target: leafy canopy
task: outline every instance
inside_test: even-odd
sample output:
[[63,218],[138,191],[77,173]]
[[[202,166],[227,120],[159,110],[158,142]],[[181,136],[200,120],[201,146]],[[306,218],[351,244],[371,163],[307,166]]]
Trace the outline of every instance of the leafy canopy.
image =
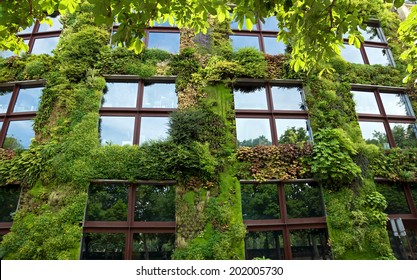
[[[113,37],[113,42],[125,42],[127,46],[139,52],[144,48],[141,38],[145,36],[145,28],[158,22],[168,21],[171,25],[176,24],[179,28],[184,27],[192,28],[197,33],[206,33],[209,27],[208,18],[212,17],[216,18],[221,22],[227,19],[232,18],[236,20],[240,27],[245,23],[250,30],[259,18],[263,20],[270,16],[274,16],[278,19],[280,30],[278,37],[283,42],[292,46],[292,58],[291,65],[295,71],[308,70],[318,62],[331,57],[340,52],[340,47],[343,43],[343,34],[349,33],[349,43],[357,45],[364,39],[357,30],[358,26],[363,28],[370,17],[375,17],[384,0],[267,0],[263,1],[249,0],[179,0],[175,1],[165,0],[27,0],[0,1],[0,49],[9,49],[17,53],[25,48],[22,40],[15,36],[16,32],[31,25],[37,19],[45,22],[46,15],[58,11],[62,14],[73,13],[84,4],[91,4],[96,23],[111,25],[114,19],[121,24]],[[404,0],[396,0],[395,5],[401,5]]]

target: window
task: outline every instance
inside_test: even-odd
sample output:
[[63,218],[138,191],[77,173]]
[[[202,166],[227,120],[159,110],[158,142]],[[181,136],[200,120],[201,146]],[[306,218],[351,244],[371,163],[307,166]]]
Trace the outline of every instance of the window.
[[16,185],[9,185],[5,186],[1,186],[0,189],[0,234],[5,234],[10,231],[11,226],[13,221],[13,217],[18,208],[19,199],[20,195],[20,186]]
[[83,232],[83,243],[81,255],[81,259],[169,259],[174,249],[175,233],[175,191],[174,182],[158,183],[147,182],[135,183],[129,183],[120,181],[115,183],[98,182],[92,183],[90,186]]
[[375,89],[364,87],[362,90],[352,90],[353,97],[356,104],[356,112],[358,113],[359,123],[363,137],[367,143],[371,143],[386,148],[395,147],[406,148],[417,147],[417,129],[415,124],[416,118],[413,111],[407,96],[401,89],[386,89],[382,87]]
[[229,36],[231,40],[234,50],[246,47],[251,47],[271,55],[284,54],[286,49],[286,45],[284,43],[277,41],[278,26],[278,22],[275,16],[273,16],[268,18],[264,19],[264,24],[260,21],[254,25],[251,31],[248,30],[245,23],[242,27],[242,30],[239,30],[237,22],[232,21],[231,28],[234,34]]
[[177,108],[177,96],[175,90],[175,84],[169,81],[161,82],[153,82],[128,80],[126,81],[108,81],[107,86],[102,99],[102,106],[100,110],[100,130],[101,142],[103,145],[108,144],[129,145],[136,144],[141,144],[153,140],[161,140],[166,139],[168,130],[169,114]]
[[269,145],[281,143],[293,143],[311,140],[308,122],[308,116],[301,87],[294,85],[268,83],[256,85],[246,84],[241,84],[235,87],[233,91],[236,114],[236,123],[237,137],[239,146],[246,146]]
[[15,85],[17,86],[0,89],[0,146],[4,148],[13,149],[27,149],[35,135],[32,127],[34,118],[38,109],[39,103],[43,88],[38,86],[36,87],[31,86]]

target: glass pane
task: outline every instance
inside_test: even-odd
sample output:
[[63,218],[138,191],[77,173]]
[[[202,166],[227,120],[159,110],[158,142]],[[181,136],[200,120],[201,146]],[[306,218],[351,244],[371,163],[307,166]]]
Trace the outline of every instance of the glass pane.
[[125,233],[84,233],[83,240],[82,252],[81,257],[82,260],[124,260],[125,242]]
[[155,83],[149,83],[145,84],[143,96],[143,101],[142,108],[177,108],[178,99],[175,90],[175,84]]
[[20,187],[16,186],[8,186],[6,187],[0,187],[0,222],[10,222],[14,221],[12,219],[14,214],[17,209],[20,193]]
[[323,204],[319,187],[307,183],[303,184],[285,184],[284,188],[285,192],[286,200],[287,212],[288,218],[299,218],[318,217],[322,217],[324,214],[323,208]]
[[128,187],[121,185],[110,184],[108,185],[94,185],[90,186],[87,206],[86,221],[127,221],[128,204]]
[[359,30],[364,38],[365,41],[379,42],[383,42],[383,40],[379,33],[378,34],[378,30],[376,27],[368,26],[367,26],[366,30],[360,29],[359,27]]
[[278,139],[280,144],[295,144],[299,142],[308,141],[310,140],[309,134],[307,128],[307,120],[303,119],[276,119],[276,126],[278,135]]
[[17,99],[13,112],[19,112],[36,111],[38,110],[39,100],[42,94],[42,92],[43,88],[23,88],[19,90],[19,91]]
[[58,43],[59,37],[51,37],[47,38],[41,38],[35,39],[35,41],[32,49],[31,54],[47,54],[52,55],[52,52],[56,47]]
[[2,113],[6,113],[9,105],[12,94],[12,90],[8,90],[4,91],[0,91],[0,114]]
[[[235,30],[239,30],[238,25],[238,24],[235,20],[231,20],[230,28]],[[248,30],[248,29],[246,25],[246,20],[244,20],[243,23],[241,30]],[[252,29],[253,30],[257,30],[258,28],[257,29],[257,25],[258,24],[254,23]]]
[[53,23],[51,27],[49,24],[45,23],[40,24],[38,32],[54,31],[61,30],[63,26],[61,22],[60,21],[60,17],[59,15],[55,17],[46,17],[50,19],[51,19]]
[[359,121],[360,129],[361,127],[362,136],[367,143],[370,144],[374,144],[378,146],[380,146],[386,149],[390,148],[390,147],[383,122],[369,122]]
[[1,130],[3,125],[3,121],[0,121],[0,132]]
[[307,230],[296,230],[290,231],[290,239],[291,243],[292,259],[299,260],[330,260],[330,249],[327,244],[328,243],[327,238],[326,229],[309,229]]
[[414,205],[417,209],[417,184],[410,184],[411,195],[414,203]]
[[295,87],[272,86],[271,88],[273,101],[274,110],[304,110],[304,106],[301,95],[302,91],[301,88]]
[[175,241],[175,233],[150,233],[135,233],[133,236],[133,250],[132,259],[137,260],[170,260],[174,249]]
[[391,65],[388,54],[388,49],[383,48],[369,47],[365,46],[365,50],[369,61],[369,64],[374,65],[379,64],[385,66]]
[[141,120],[140,136],[140,140],[139,144],[142,144],[148,141],[153,140],[165,140],[168,135],[168,129],[169,117],[142,117]]
[[35,136],[32,126],[33,126],[33,120],[20,120],[18,121],[10,121],[5,140],[4,141],[3,148],[14,149],[26,149],[30,146],[31,141]]
[[178,53],[180,48],[180,34],[178,33],[163,33],[149,32],[148,39],[148,48],[156,48],[160,49],[165,50],[171,53]]
[[258,119],[240,118],[236,118],[236,126],[238,145],[241,146],[245,146],[252,147],[262,145],[272,145],[272,140],[271,136],[270,123],[269,119]]
[[232,35],[228,37],[231,39],[233,48],[235,51],[241,48],[250,47],[260,50],[259,41],[258,36],[251,36],[245,35],[247,36],[241,35],[242,36],[236,35]]
[[275,37],[267,37],[265,36],[263,37],[264,41],[265,53],[272,55],[283,54],[284,54],[286,49],[286,45],[284,43],[277,41],[277,38]]
[[261,86],[262,87],[240,86],[235,88],[234,88],[233,92],[234,96],[235,109],[268,109],[265,87]]
[[274,16],[270,16],[272,17],[265,18],[265,23],[262,23],[262,20],[261,23],[261,29],[265,31],[279,31],[278,26],[278,21],[276,17]]
[[278,196],[278,186],[271,184],[261,184],[251,185],[241,184],[242,207],[243,219],[246,220],[269,219],[280,219],[280,210]]
[[107,89],[103,96],[102,103],[102,107],[136,107],[138,88],[138,83],[128,83],[110,82],[106,82]]
[[374,92],[353,91],[352,92],[353,96],[356,106],[356,112],[358,113],[379,114],[380,114],[378,106],[376,100]]
[[102,116],[100,119],[100,130],[101,145],[108,144],[129,145],[133,145],[133,138],[135,117],[118,117]]
[[408,111],[406,105],[405,95],[401,94],[384,93],[380,93],[380,94],[385,111],[387,115],[397,115],[408,116],[412,116],[411,112]]
[[406,149],[407,148],[416,148],[417,146],[417,128],[415,124],[407,123],[390,123],[390,126],[395,142],[398,147]]
[[175,221],[175,186],[168,186],[142,185],[136,188],[135,216],[135,221]]
[[361,54],[360,49],[359,49],[352,45],[344,44],[344,48],[341,48],[341,56],[348,62],[362,64],[364,64],[364,61]]
[[377,184],[377,189],[385,198],[389,206],[383,211],[388,214],[405,214],[410,212],[406,199],[403,187],[401,185],[391,184]]
[[6,50],[2,51],[0,51],[0,57],[4,58],[8,58],[15,55],[12,51]]
[[282,231],[265,231],[261,232],[247,232],[245,239],[245,257],[247,260],[251,260],[255,258],[266,258],[276,260],[284,259],[284,256]]

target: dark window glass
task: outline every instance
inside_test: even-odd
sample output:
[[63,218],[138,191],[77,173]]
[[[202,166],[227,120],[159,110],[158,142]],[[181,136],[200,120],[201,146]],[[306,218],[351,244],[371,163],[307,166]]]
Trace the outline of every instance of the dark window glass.
[[10,121],[5,140],[3,144],[3,148],[16,149],[27,149],[31,143],[31,139],[35,136],[32,126],[33,126],[33,120],[19,120],[17,121]]
[[237,138],[239,146],[245,146],[252,147],[260,145],[272,145],[272,140],[271,136],[270,123],[269,119],[262,119],[240,118],[236,118],[236,124]]
[[145,108],[177,108],[177,104],[178,100],[177,95],[175,91],[175,84],[155,83],[148,83],[150,84],[145,84],[143,96],[143,100],[142,107]]
[[388,205],[384,212],[388,214],[401,214],[410,213],[410,212],[406,199],[403,187],[401,185],[385,184],[377,184],[377,188],[380,193],[384,196],[388,204]]
[[247,87],[241,86],[237,87],[233,90],[235,107],[237,109],[268,109],[265,87]]
[[271,89],[273,101],[274,110],[304,110],[304,105],[302,99],[301,93],[301,89],[296,87],[288,87],[276,86],[272,86]]
[[0,187],[0,222],[11,222],[15,212],[17,209],[20,193],[20,187],[16,186],[6,186],[4,187]]
[[245,256],[247,260],[251,260],[255,258],[266,258],[276,260],[284,259],[283,242],[282,231],[264,231],[262,232],[247,232],[245,239]]
[[59,37],[49,37],[47,38],[39,38],[35,39],[34,44],[32,49],[31,54],[47,54],[52,55],[52,52],[56,47],[58,43],[59,39]]
[[100,123],[100,129],[101,141],[102,145],[107,144],[130,145],[132,145],[133,141],[133,136],[135,117],[124,117],[102,116]]
[[88,200],[87,204],[87,208],[86,221],[127,221],[127,217],[128,207],[127,203],[128,201],[128,186],[116,185],[110,185],[90,186]]
[[389,50],[385,48],[380,48],[365,46],[365,50],[369,61],[369,64],[373,65],[378,64],[385,66],[391,65],[389,57]]
[[164,140],[168,135],[168,129],[169,117],[142,117],[141,119],[140,136],[140,143],[138,144],[142,144],[148,141],[155,140]]
[[341,48],[341,56],[348,62],[360,64],[364,64],[364,61],[361,54],[360,49],[359,49],[352,45],[344,44],[344,48]]
[[407,148],[416,148],[417,146],[417,137],[416,139],[417,128],[415,124],[411,123],[390,123],[390,127],[396,144],[398,147],[406,149]]
[[303,184],[286,184],[284,185],[286,201],[287,211],[288,218],[300,218],[315,217],[319,217],[323,216],[323,204],[319,187],[307,183]]
[[417,184],[410,184],[411,195],[415,206],[417,209]]
[[0,114],[5,113],[6,113],[9,105],[12,94],[12,90],[9,90],[5,91],[0,91]]
[[233,48],[235,51],[242,48],[249,47],[256,48],[254,49],[260,50],[259,41],[258,36],[238,35],[232,35],[228,37],[232,40],[232,44]]
[[362,136],[367,143],[370,144],[374,144],[378,146],[380,146],[386,149],[390,148],[390,146],[387,137],[384,125],[382,122],[369,122],[359,121],[360,129],[361,127]]
[[284,54],[286,49],[286,45],[282,42],[276,40],[278,39],[275,37],[264,36],[263,38],[264,42],[265,53],[271,55]]
[[40,24],[38,32],[56,31],[61,30],[63,26],[61,22],[60,21],[60,17],[59,15],[55,17],[46,17],[51,20],[52,20],[52,25],[51,27],[48,23],[44,23]]
[[298,142],[301,142],[310,140],[309,134],[307,128],[307,120],[303,119],[276,119],[276,126],[278,135],[278,139],[280,144],[294,144]]
[[356,112],[358,113],[379,114],[380,114],[378,106],[376,100],[374,92],[354,91],[352,91],[352,92],[356,106]]
[[138,82],[132,83],[126,83],[110,82],[106,82],[107,90],[103,96],[102,107],[136,107],[138,87]]
[[165,50],[171,53],[178,53],[180,48],[180,35],[179,33],[175,33],[149,32],[148,39],[148,48],[155,48]]
[[378,28],[370,26],[367,26],[365,30],[359,28],[359,30],[364,38],[365,41],[380,42],[384,42],[382,37],[381,36],[378,32]]
[[37,111],[38,109],[39,101],[42,94],[42,92],[43,88],[23,88],[19,90],[19,92],[15,106],[13,112],[18,112]]
[[248,185],[244,184],[241,186],[242,198],[242,211],[244,220],[271,219],[280,219],[280,210],[278,196],[278,189],[277,185],[269,184],[264,184]]
[[407,103],[406,98],[404,94],[403,94],[402,94],[380,93],[380,94],[385,111],[387,115],[395,115],[408,116],[412,116],[412,114],[407,108]]
[[150,234],[146,233],[135,233],[133,236],[133,250],[132,259],[139,260],[170,260],[174,249],[175,239],[175,233],[160,233],[156,234],[154,233]]
[[142,185],[136,188],[135,216],[135,221],[175,221],[175,186],[166,186]]
[[81,259],[86,260],[124,260],[125,238],[125,233],[84,233],[83,240],[83,247],[82,252]]
[[323,260],[330,259],[330,251],[328,246],[326,230],[324,229],[309,229],[307,230],[296,230],[290,231],[290,239],[291,243],[292,259],[299,260]]
[[278,32],[279,30],[278,25],[278,21],[276,17],[274,16],[272,16],[264,19],[265,23],[262,23],[261,21],[261,26],[262,30],[267,31],[274,31]]

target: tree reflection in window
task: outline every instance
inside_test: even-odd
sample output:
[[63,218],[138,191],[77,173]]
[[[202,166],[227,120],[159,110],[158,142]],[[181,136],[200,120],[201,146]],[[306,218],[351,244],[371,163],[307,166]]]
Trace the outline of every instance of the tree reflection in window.
[[128,201],[128,187],[114,184],[110,184],[108,185],[90,186],[87,211],[86,218],[87,221],[127,221],[127,217],[128,207],[127,203]]
[[280,210],[278,198],[278,185],[262,184],[256,184],[254,185],[242,185],[242,204],[243,220],[270,219],[280,219]]
[[175,234],[171,233],[164,234],[162,233],[155,234],[141,233],[137,233],[133,235],[133,250],[132,259],[139,260],[170,260],[174,249],[175,239]]
[[142,185],[136,188],[135,218],[135,221],[175,221],[175,190],[174,186],[156,186]]
[[290,231],[291,248],[292,254],[292,259],[307,260],[330,259],[330,250],[327,244],[327,237],[326,230],[322,229],[309,229],[307,230],[296,230]]
[[397,123],[390,123],[391,130],[396,144],[398,147],[406,149],[407,148],[415,148],[417,147],[417,143],[416,132],[417,129],[415,124]]
[[12,186],[8,186],[0,187],[0,222],[12,222],[14,214],[17,210],[18,202],[20,194],[20,189],[18,186],[14,185]]
[[300,218],[315,217],[319,217],[323,216],[323,204],[319,187],[306,183],[304,184],[285,184],[284,188],[285,190],[286,201],[287,213],[288,218]]
[[388,214],[399,214],[410,213],[410,211],[405,195],[403,187],[401,185],[391,184],[377,184],[377,189],[385,198],[388,204],[388,205],[384,212]]
[[245,256],[247,260],[251,260],[255,258],[268,258],[274,260],[284,259],[283,245],[284,247],[283,239],[281,231],[264,231],[262,232],[251,232],[247,233],[245,240]]
[[120,260],[124,259],[125,239],[125,233],[85,233],[83,240],[83,247],[81,257],[81,259],[90,260]]
[[386,149],[390,148],[390,147],[383,122],[367,122],[359,121],[359,123],[362,133],[362,135],[367,144],[374,144],[383,148]]

